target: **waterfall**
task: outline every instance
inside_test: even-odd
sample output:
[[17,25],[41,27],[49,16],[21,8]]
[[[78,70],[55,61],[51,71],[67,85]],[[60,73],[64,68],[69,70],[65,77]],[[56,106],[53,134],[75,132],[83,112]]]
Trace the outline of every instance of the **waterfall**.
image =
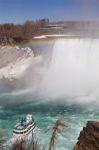
[[86,97],[92,100],[98,98],[99,96],[99,39],[57,39],[55,43],[53,48],[53,52],[52,59],[50,65],[46,70],[44,74],[44,77],[42,83],[43,94],[49,97],[82,97],[83,101],[85,96]]

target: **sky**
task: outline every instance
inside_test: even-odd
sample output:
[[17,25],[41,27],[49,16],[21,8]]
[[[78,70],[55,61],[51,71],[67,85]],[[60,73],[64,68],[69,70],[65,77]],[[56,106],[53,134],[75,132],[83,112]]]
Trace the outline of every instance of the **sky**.
[[99,19],[99,0],[0,0],[0,23],[6,23],[10,22],[15,23],[21,23],[25,21],[26,20],[33,20],[45,18],[49,18],[50,20],[50,21],[69,20],[80,20],[85,19],[89,20],[94,19]]

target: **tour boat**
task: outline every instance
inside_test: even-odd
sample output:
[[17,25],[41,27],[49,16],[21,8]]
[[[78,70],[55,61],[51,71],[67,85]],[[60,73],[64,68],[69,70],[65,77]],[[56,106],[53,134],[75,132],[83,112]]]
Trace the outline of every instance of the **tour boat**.
[[26,115],[26,117],[21,119],[21,121],[16,124],[13,129],[13,136],[17,138],[18,137],[23,138],[21,137],[26,137],[24,136],[31,134],[29,133],[33,132],[36,125],[33,118],[31,114],[27,114],[29,115]]

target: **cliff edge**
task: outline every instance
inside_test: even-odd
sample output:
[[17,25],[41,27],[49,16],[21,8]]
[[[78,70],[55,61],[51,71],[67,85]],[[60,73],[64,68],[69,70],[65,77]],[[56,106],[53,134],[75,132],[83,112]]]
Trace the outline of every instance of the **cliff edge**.
[[21,48],[17,47],[5,47],[3,48],[4,47],[0,48],[0,79],[4,78],[11,79],[16,79],[20,78],[25,71],[32,65],[35,64],[35,63],[40,61],[39,58],[35,57],[34,58],[34,54],[32,50],[28,47]]
[[87,126],[86,124],[86,128],[85,126],[82,131],[81,131],[79,136],[78,141],[74,147],[73,150],[99,150],[99,122],[97,121],[88,121]]

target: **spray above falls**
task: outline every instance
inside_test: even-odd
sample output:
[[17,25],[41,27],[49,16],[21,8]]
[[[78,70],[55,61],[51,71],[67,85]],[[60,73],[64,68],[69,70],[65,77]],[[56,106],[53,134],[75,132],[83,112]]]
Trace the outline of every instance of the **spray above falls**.
[[53,48],[53,53],[52,58],[50,64],[45,71],[41,85],[41,94],[42,92],[44,96],[55,98],[62,97],[79,97],[85,101],[85,97],[86,97],[92,101],[93,100],[99,97],[99,40],[97,39],[57,39]]

